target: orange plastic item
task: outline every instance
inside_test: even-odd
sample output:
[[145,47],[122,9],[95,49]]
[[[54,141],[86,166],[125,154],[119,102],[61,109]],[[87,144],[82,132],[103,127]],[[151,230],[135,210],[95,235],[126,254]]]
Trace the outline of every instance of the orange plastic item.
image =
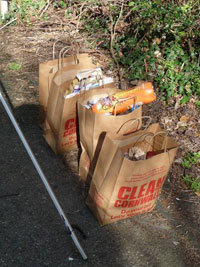
[[151,82],[145,82],[133,88],[116,93],[105,98],[100,99],[97,103],[92,106],[92,111],[98,113],[105,113],[120,114],[127,111],[128,110],[135,106],[150,103],[157,99]]

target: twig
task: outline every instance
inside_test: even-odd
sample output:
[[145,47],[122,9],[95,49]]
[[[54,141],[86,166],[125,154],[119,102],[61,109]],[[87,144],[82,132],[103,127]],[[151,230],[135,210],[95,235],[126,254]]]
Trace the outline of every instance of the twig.
[[146,59],[144,59],[145,70],[146,74],[148,72],[148,68]]
[[[188,39],[188,45],[191,58],[192,56],[193,49],[192,46],[191,41],[192,40]],[[193,62],[193,57],[192,60]]]
[[112,15],[110,14],[111,27],[111,31],[110,46],[110,52],[112,57],[114,61],[117,66],[118,71],[119,75],[120,88],[122,88],[122,82],[123,72],[121,72],[119,64],[115,56],[115,54],[113,48],[113,44],[116,32],[116,28],[120,19],[122,15],[123,10],[124,2],[122,2],[121,7],[120,13],[118,18],[115,24],[114,23]]
[[[150,30],[147,30],[146,32],[137,43],[136,42],[135,48],[137,48],[139,44],[143,41],[146,36],[146,35],[150,33]],[[131,48],[127,56],[128,58],[132,52],[133,52]],[[138,33],[138,28],[136,28],[136,32],[135,37],[135,39]],[[134,64],[133,62],[132,64],[129,68]]]
[[45,12],[46,12],[50,5],[50,3],[53,1],[48,0],[48,3],[46,5],[45,4],[41,10],[40,19],[42,17]]
[[151,30],[151,29],[147,31],[146,32],[136,44],[136,47],[144,40],[146,36]]
[[60,27],[63,28],[63,23],[61,19],[56,15],[52,15],[51,18],[55,17],[60,23]]
[[14,19],[10,21],[0,28],[0,30],[1,30],[13,22],[17,20],[17,18],[14,18]]
[[197,204],[199,204],[199,202],[192,201],[178,198],[175,199],[178,201],[183,201],[192,203]]
[[83,2],[83,3],[80,8],[80,13],[78,17],[78,21],[76,27],[76,32],[77,34],[78,30],[81,18],[82,14],[87,10],[83,10],[84,5],[85,7],[86,2]]

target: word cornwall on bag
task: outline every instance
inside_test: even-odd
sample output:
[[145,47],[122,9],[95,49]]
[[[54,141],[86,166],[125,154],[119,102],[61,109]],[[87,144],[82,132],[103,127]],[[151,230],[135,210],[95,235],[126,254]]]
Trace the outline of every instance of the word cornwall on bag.
[[[166,135],[158,124],[152,124],[147,128],[128,135],[121,136],[106,134],[97,162],[92,179],[86,203],[95,215],[101,225],[107,224],[133,216],[139,214],[151,211],[154,208],[162,187],[175,156],[179,145],[171,138]],[[127,157],[128,151],[137,149],[139,151],[144,151],[144,155],[139,155],[138,159]]]

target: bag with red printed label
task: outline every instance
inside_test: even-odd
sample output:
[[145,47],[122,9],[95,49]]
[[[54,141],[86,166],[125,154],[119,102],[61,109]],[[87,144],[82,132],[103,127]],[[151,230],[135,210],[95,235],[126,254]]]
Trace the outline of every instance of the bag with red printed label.
[[77,56],[78,60],[73,64],[62,68],[57,71],[54,76],[52,80],[47,104],[46,121],[46,128],[44,132],[44,136],[47,142],[56,154],[61,154],[67,151],[77,148],[76,118],[76,103],[80,93],[65,97],[66,91],[69,87],[76,76],[80,71],[82,71],[95,68],[96,66],[92,61],[88,54],[84,54],[79,57]]
[[[52,80],[48,101],[46,117],[46,130],[44,134],[45,139],[54,151],[55,153],[60,154],[67,152],[77,148],[77,133],[76,104],[78,99],[81,95],[85,94],[85,90],[102,89],[102,83],[107,82],[106,86],[113,86],[113,79],[104,79],[105,77],[101,75],[101,69],[94,64],[88,54],[83,55],[81,57],[77,56],[78,59],[76,64],[64,67],[57,71]],[[97,85],[101,84],[101,86]]]
[[[55,49],[56,43],[60,41],[59,40],[54,43],[53,47],[52,60],[50,60],[43,62],[39,64],[39,120],[40,126],[44,129],[48,128],[48,124],[45,122],[46,116],[48,99],[52,80],[56,72],[62,68],[67,66],[71,66],[77,63],[77,58],[76,54],[72,56],[65,56],[65,53],[68,52],[69,48],[68,46],[62,48],[59,53],[58,58],[55,57]],[[78,58],[79,58],[80,61],[85,61],[86,57],[88,62],[90,61],[92,65],[92,58],[88,58],[88,54],[79,54]]]
[[86,203],[95,215],[101,225],[109,224],[116,221],[131,217],[132,216],[150,211],[154,208],[162,187],[175,156],[178,148],[178,144],[164,132],[158,124],[153,124],[143,130],[139,130],[134,133],[120,136],[106,133],[103,143],[96,165],[93,175]]
[[[122,92],[114,86],[113,88],[106,85],[100,90],[95,89],[86,92],[80,96],[77,102],[78,111],[79,131],[79,137],[82,150],[79,163],[79,174],[82,180],[88,184],[89,184],[91,180],[92,174],[94,168],[98,157],[99,149],[101,149],[101,142],[99,142],[99,137],[102,132],[107,132],[115,134],[118,130],[120,125],[124,124],[127,121],[133,121],[133,119],[140,119],[142,114],[142,106],[135,107],[135,98],[132,99],[133,103],[133,110],[129,110],[124,114],[119,115],[113,114],[100,114],[93,112],[91,108],[87,108],[88,103],[94,102],[100,98],[105,97],[109,95],[118,92]],[[124,125],[124,130],[127,130],[126,126],[127,124]],[[128,130],[135,131],[134,127]],[[138,129],[140,128],[140,125],[137,125]]]

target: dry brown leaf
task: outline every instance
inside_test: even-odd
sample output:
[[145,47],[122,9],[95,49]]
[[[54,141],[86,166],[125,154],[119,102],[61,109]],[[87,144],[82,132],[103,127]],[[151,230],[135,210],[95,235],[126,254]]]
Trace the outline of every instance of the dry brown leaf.
[[122,57],[123,55],[123,54],[120,50],[119,52],[119,57]]
[[196,195],[200,197],[200,192],[195,192]]
[[123,20],[120,20],[120,22],[119,20],[116,28],[116,32],[122,33],[124,29],[127,25]]
[[161,201],[164,206],[168,207],[169,206],[169,202],[168,201],[164,199],[164,200]]
[[161,43],[161,39],[157,38],[154,39],[155,42],[157,42],[155,43],[159,45]]
[[185,116],[183,116],[180,118],[180,122],[187,122],[189,119],[189,117],[184,115]]

